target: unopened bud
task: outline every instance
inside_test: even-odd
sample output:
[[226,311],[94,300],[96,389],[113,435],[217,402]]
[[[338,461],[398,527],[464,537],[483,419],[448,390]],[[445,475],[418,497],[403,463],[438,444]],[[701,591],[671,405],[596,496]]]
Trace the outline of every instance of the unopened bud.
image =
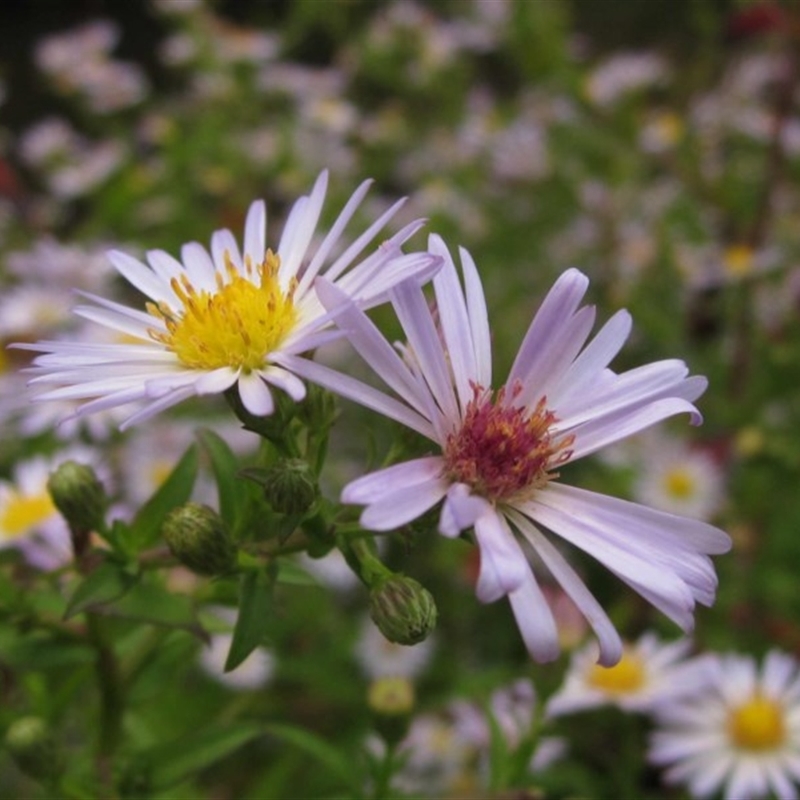
[[46,782],[57,778],[63,771],[64,765],[55,739],[50,731],[46,722],[41,717],[25,716],[14,721],[7,729],[4,742],[7,749],[20,770],[30,777]]
[[390,576],[373,587],[370,592],[370,613],[373,620],[388,641],[403,645],[414,645],[424,640],[435,628],[437,613],[435,602],[430,592],[414,579],[399,574]]
[[415,695],[413,684],[406,678],[400,677],[382,677],[372,682],[369,687],[367,699],[369,707],[374,713],[375,726],[386,741],[393,745],[399,743],[405,736],[408,730],[411,713],[414,707]]
[[103,526],[107,502],[106,493],[93,468],[87,465],[70,460],[61,463],[49,477],[47,487],[54,504],[65,519],[73,533],[86,534]]
[[162,534],[172,554],[180,561],[196,573],[210,576],[224,574],[233,570],[237,562],[237,551],[227,527],[221,517],[210,507],[194,503],[189,503],[175,509],[166,517],[162,529]]
[[310,509],[316,501],[319,493],[316,479],[309,465],[301,459],[286,459],[265,470],[260,480],[262,484],[265,497],[275,511],[286,514],[302,514]]

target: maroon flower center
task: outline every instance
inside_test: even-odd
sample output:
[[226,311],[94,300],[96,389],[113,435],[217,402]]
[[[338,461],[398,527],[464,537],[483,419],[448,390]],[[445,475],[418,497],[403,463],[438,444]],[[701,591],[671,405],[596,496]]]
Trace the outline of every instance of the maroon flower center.
[[528,496],[556,476],[551,470],[569,459],[574,436],[559,437],[550,433],[556,418],[554,413],[546,408],[546,398],[541,398],[533,410],[512,403],[521,391],[521,386],[514,387],[509,398],[505,385],[495,393],[480,386],[473,385],[474,398],[468,404],[461,427],[448,436],[444,448],[445,474],[450,480],[467,484],[477,493],[493,501],[507,501]]

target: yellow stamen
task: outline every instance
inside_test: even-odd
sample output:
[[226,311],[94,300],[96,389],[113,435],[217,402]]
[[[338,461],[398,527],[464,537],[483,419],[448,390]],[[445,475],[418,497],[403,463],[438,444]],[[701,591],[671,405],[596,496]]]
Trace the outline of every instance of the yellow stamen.
[[592,664],[586,679],[589,685],[605,693],[613,695],[620,695],[633,694],[645,684],[646,677],[644,664],[639,656],[633,653],[625,652],[620,661],[613,667],[604,667],[598,664]]
[[293,303],[293,286],[286,292],[280,288],[277,277],[280,261],[277,255],[268,250],[265,259],[255,271],[257,277],[255,281],[241,275],[228,257],[226,261],[226,275],[216,273],[217,292],[196,291],[184,274],[180,281],[173,279],[170,285],[182,304],[182,309],[174,310],[164,303],[147,305],[147,311],[166,326],[166,331],[150,330],[151,337],[173,351],[182,364],[192,369],[211,370],[223,367],[240,368],[246,372],[263,367],[268,354],[277,348],[297,323],[297,312]]
[[774,750],[786,740],[786,728],[782,708],[773,700],[756,694],[749,700],[731,711],[728,720],[728,731],[732,741],[739,748],[754,751]]
[[726,249],[723,255],[723,265],[726,271],[733,277],[740,277],[748,274],[752,270],[754,259],[754,254],[753,250],[750,246],[742,244],[738,244],[730,246]]
[[37,495],[23,495],[14,493],[6,504],[0,517],[0,534],[6,538],[14,538],[24,535],[53,515],[56,509],[48,493],[44,492]]

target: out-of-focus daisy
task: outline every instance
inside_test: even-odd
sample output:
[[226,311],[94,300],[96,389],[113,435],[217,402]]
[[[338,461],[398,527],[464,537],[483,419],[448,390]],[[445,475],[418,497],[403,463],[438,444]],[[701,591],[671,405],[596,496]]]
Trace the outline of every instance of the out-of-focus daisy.
[[570,269],[557,280],[529,328],[505,384],[493,390],[489,323],[480,279],[469,253],[461,249],[465,291],[446,247],[438,237],[431,237],[430,250],[445,261],[433,281],[438,315],[433,315],[420,286],[407,281],[394,287],[390,295],[408,340],[401,357],[364,314],[334,286],[322,281],[317,290],[360,355],[402,400],[309,361],[281,354],[281,365],[408,426],[439,445],[442,453],[402,463],[355,480],[343,489],[343,501],[367,505],[360,523],[370,530],[392,530],[408,523],[444,499],[438,531],[451,538],[472,527],[482,556],[476,590],[479,601],[491,602],[508,595],[526,645],[536,660],[554,660],[560,648],[553,615],[513,529],[523,538],[588,619],[600,641],[600,662],[608,666],[620,660],[623,645],[613,624],[561,552],[537,525],[591,554],[686,631],[692,628],[695,603],[713,603],[717,579],[708,555],[729,549],[729,536],[710,525],[563,484],[557,480],[561,467],[678,413],[689,413],[696,424],[701,417],[692,403],[707,387],[704,377],[690,377],[683,361],[665,360],[618,374],[607,367],[629,335],[631,320],[626,311],[619,311],[587,345],[594,318],[593,307],[578,308],[589,284],[585,275]]
[[649,711],[657,703],[681,690],[680,676],[687,668],[686,656],[692,643],[686,638],[667,643],[661,642],[653,633],[646,633],[637,642],[624,645],[622,659],[613,667],[604,667],[598,664],[596,643],[591,643],[574,653],[563,685],[549,701],[545,712],[550,717],[606,705],[614,705],[627,711]]
[[181,262],[159,249],[147,253],[148,266],[117,250],[108,255],[119,273],[149,298],[144,312],[86,293],[94,305],[77,307],[78,315],[131,337],[133,342],[89,345],[75,342],[48,341],[20,346],[44,353],[34,360],[35,384],[60,386],[38,396],[40,400],[89,399],[74,412],[81,415],[133,402],[144,405],[123,423],[123,427],[139,422],[192,396],[222,393],[235,385],[245,408],[253,415],[270,415],[274,408],[273,388],[279,388],[297,402],[305,397],[305,387],[300,379],[276,362],[279,353],[295,355],[309,351],[331,337],[328,316],[316,296],[314,281],[321,272],[358,305],[370,306],[385,299],[387,290],[398,280],[413,274],[423,281],[439,261],[427,253],[403,255],[399,247],[422,225],[413,221],[354,267],[355,261],[403,202],[394,204],[336,258],[330,258],[345,227],[368,190],[369,180],[356,190],[323,240],[314,248],[312,242],[327,189],[327,172],[322,172],[309,195],[300,198],[292,207],[276,252],[266,248],[266,208],[262,200],[252,203],[247,216],[242,253],[231,231],[221,229],[212,235],[210,253],[198,243],[185,244]]
[[642,443],[641,458],[637,459],[637,473],[633,487],[635,499],[645,504],[673,513],[708,520],[718,511],[724,498],[722,470],[710,453],[690,446],[685,441],[661,436],[648,436]]
[[796,800],[800,781],[800,666],[793,657],[773,650],[766,657],[760,669],[752,657],[731,654],[707,657],[694,675],[690,692],[682,702],[662,706],[657,715],[659,727],[653,735],[649,755],[650,762],[666,768],[664,775],[666,782],[686,785],[692,798],[706,798],[721,792],[726,800],[755,800],[773,796],[783,800]]
[[[245,691],[258,689],[269,683],[275,673],[276,661],[274,654],[262,646],[254,649],[246,659],[234,670],[226,673],[224,669],[233,637],[232,632],[211,633],[209,644],[202,649],[200,656],[200,665],[206,674],[231,689]],[[236,620],[236,610],[226,607],[214,607],[209,610],[212,616],[233,628]]]
[[57,466],[67,460],[72,460],[93,465],[96,459],[92,451],[84,448],[74,447],[50,457],[38,456],[18,462],[15,466],[11,480],[0,481],[0,549],[13,548],[19,551],[28,563],[37,568],[48,570],[57,568],[69,562],[73,556],[70,536],[67,524],[54,505],[47,488],[48,479]]
[[435,646],[435,637],[430,637],[413,646],[407,646],[391,642],[386,639],[370,618],[365,618],[356,643],[355,656],[365,675],[370,678],[392,677],[413,678],[420,674],[429,663]]

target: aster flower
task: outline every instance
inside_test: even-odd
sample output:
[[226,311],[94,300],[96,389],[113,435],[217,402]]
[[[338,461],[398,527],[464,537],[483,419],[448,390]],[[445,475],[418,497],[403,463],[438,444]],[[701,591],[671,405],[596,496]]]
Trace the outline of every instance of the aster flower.
[[768,653],[760,669],[752,657],[731,654],[707,656],[696,671],[683,701],[660,708],[657,717],[659,727],[653,735],[649,755],[650,762],[666,767],[664,778],[670,783],[685,784],[692,798],[705,798],[721,792],[726,800],[758,799],[773,796],[781,800],[796,800],[800,781],[800,665],[793,657],[777,651]]
[[684,660],[692,644],[688,637],[665,643],[652,633],[645,633],[637,642],[624,645],[621,661],[611,667],[604,667],[596,663],[597,653],[596,643],[590,643],[573,654],[563,686],[549,699],[545,713],[551,717],[612,704],[626,711],[649,711],[659,703],[683,689],[682,674],[693,667],[693,662]]
[[382,301],[395,281],[410,275],[425,277],[438,261],[427,253],[403,255],[399,247],[421,226],[420,221],[409,224],[354,267],[354,262],[403,203],[395,203],[335,259],[330,258],[346,226],[369,188],[369,180],[356,190],[323,240],[314,248],[312,242],[327,189],[328,175],[322,172],[309,195],[301,197],[292,207],[276,252],[266,248],[266,208],[262,200],[252,204],[247,215],[242,253],[231,231],[221,229],[212,235],[210,253],[195,241],[182,247],[180,262],[160,249],[147,253],[147,265],[117,250],[108,255],[117,272],[149,298],[144,312],[84,292],[94,305],[75,308],[77,314],[127,336],[129,342],[92,345],[49,340],[21,347],[45,353],[34,360],[35,385],[60,385],[38,396],[40,400],[89,399],[76,410],[78,416],[132,402],[145,402],[142,408],[127,418],[122,427],[137,423],[192,396],[221,393],[236,385],[244,407],[253,415],[270,415],[274,408],[273,388],[279,388],[297,402],[306,395],[302,381],[274,360],[278,352],[295,355],[311,350],[332,335],[323,329],[330,322],[314,291],[314,279],[322,273],[344,293],[365,307]]
[[593,307],[579,308],[589,280],[577,270],[569,270],[557,280],[531,324],[505,383],[493,390],[490,333],[483,290],[472,257],[461,249],[465,290],[443,241],[432,236],[428,248],[445,262],[433,280],[440,330],[420,287],[407,281],[392,288],[391,297],[408,340],[403,359],[355,305],[333,286],[320,281],[318,292],[360,355],[401,399],[291,355],[280,356],[281,365],[406,425],[437,444],[441,453],[398,464],[352,481],[343,491],[342,501],[367,505],[360,522],[368,530],[389,531],[408,523],[444,499],[438,531],[451,538],[472,527],[482,557],[476,590],[479,601],[489,603],[507,595],[528,649],[538,661],[554,660],[559,650],[555,621],[514,530],[522,537],[582,611],[599,637],[601,664],[612,665],[622,656],[622,643],[611,621],[556,545],[538,526],[592,555],[685,630],[692,629],[694,603],[712,604],[717,580],[708,554],[725,552],[731,542],[725,533],[707,524],[563,484],[557,480],[559,468],[676,414],[689,413],[696,424],[702,419],[692,402],[706,389],[706,379],[689,375],[682,360],[666,360],[618,374],[607,367],[630,333],[629,313],[620,310],[586,345],[595,316]]

